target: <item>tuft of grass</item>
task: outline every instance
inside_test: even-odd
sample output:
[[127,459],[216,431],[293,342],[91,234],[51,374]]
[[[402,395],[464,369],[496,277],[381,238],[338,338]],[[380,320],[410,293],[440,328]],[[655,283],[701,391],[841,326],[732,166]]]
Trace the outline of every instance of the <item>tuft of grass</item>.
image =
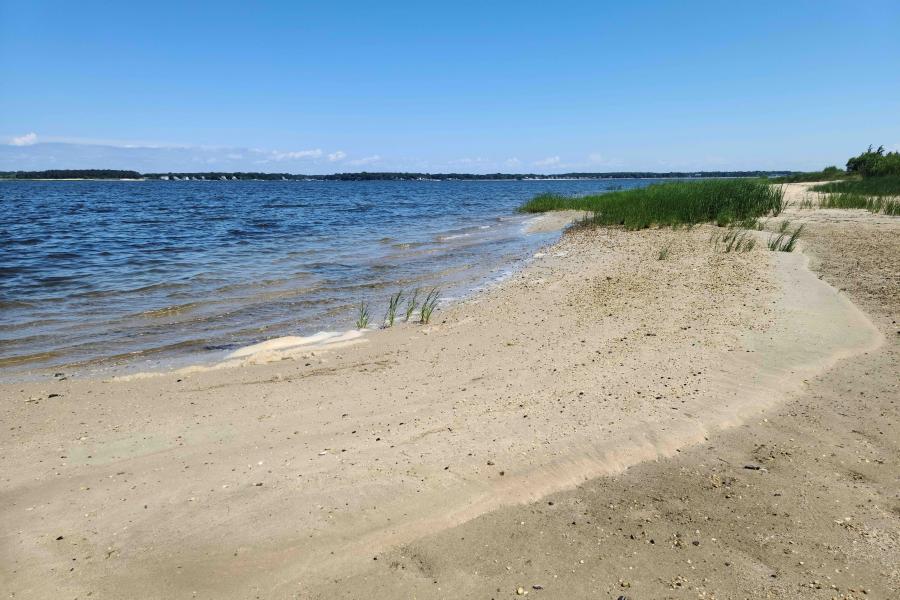
[[356,328],[359,329],[364,329],[368,327],[369,321],[369,306],[367,302],[361,301],[359,305],[357,313]]
[[403,291],[402,289],[396,293],[390,296],[387,309],[384,320],[385,327],[389,327],[393,326],[398,308],[403,298]]
[[720,250],[726,253],[736,252],[747,252],[752,251],[756,244],[756,240],[748,228],[737,226],[739,227],[730,227],[723,233],[718,233],[714,234],[712,241],[716,250]]
[[666,247],[661,248],[658,254],[658,255],[657,259],[660,261],[667,260],[669,256],[670,251],[668,246],[664,246]]
[[405,311],[405,321],[408,322],[415,311],[419,306],[418,299],[420,289],[416,288],[411,296],[407,298],[407,301]]
[[818,203],[814,199],[814,198],[811,194],[807,193],[801,201],[799,202],[798,207],[801,209],[812,209],[817,207]]
[[781,225],[778,232],[771,235],[767,243],[768,249],[772,251],[791,252],[795,249],[798,240],[804,226],[802,224],[791,233],[788,228],[790,221],[784,220]]
[[437,305],[440,296],[440,292],[437,288],[433,288],[426,296],[422,303],[420,314],[420,322],[423,324],[428,324]]
[[590,215],[580,222],[580,226],[604,226],[617,225],[633,230],[656,226],[677,226],[713,222],[724,226],[757,218],[784,208],[784,190],[758,179],[715,179],[711,180],[660,183],[641,188],[610,192],[598,195],[569,198],[555,194],[541,194],[519,208],[524,212],[540,212],[569,209],[588,211]]
[[776,187],[773,186],[773,193],[774,197],[773,206],[771,212],[772,216],[777,217],[787,208],[789,204],[785,197],[785,187],[780,185]]

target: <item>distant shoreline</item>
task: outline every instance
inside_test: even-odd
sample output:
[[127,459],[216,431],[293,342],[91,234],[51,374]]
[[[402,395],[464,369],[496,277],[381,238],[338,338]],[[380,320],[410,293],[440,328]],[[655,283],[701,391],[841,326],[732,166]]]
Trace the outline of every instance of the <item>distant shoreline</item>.
[[312,175],[281,173],[232,172],[195,172],[141,173],[134,171],[84,169],[79,170],[13,171],[0,174],[0,180],[55,181],[144,181],[153,180],[176,181],[237,181],[242,180],[265,181],[521,181],[638,179],[691,179],[737,177],[777,177],[793,174],[795,171],[706,171],[684,172],[615,172],[605,173],[513,174],[495,173],[491,174],[380,172],[338,173],[327,175]]

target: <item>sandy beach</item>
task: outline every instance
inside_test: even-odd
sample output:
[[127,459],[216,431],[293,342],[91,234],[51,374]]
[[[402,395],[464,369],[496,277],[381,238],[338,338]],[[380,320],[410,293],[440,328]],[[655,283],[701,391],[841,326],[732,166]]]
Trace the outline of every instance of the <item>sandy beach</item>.
[[[900,591],[900,342],[900,220],[859,210],[799,209],[808,185],[790,184],[791,208],[781,217],[806,225],[799,252],[766,251],[763,231],[753,252],[725,254],[710,242],[715,226],[629,232],[618,229],[573,230],[535,255],[524,269],[491,289],[435,313],[434,321],[336,338],[321,346],[276,343],[235,355],[228,365],[106,380],[51,377],[35,383],[2,383],[0,588],[11,598],[505,598],[528,594],[541,598],[891,598]],[[535,223],[539,231],[562,226],[575,215],[566,214]]]

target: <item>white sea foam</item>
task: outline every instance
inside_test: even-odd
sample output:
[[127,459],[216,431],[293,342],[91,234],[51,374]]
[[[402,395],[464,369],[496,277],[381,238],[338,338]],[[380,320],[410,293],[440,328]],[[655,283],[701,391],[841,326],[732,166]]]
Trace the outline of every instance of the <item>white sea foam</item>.
[[357,340],[364,336],[364,330],[351,330],[342,332],[328,332],[324,331],[308,336],[284,336],[243,347],[233,351],[225,356],[225,361],[262,355],[272,353],[290,353],[296,351],[324,347],[339,343]]

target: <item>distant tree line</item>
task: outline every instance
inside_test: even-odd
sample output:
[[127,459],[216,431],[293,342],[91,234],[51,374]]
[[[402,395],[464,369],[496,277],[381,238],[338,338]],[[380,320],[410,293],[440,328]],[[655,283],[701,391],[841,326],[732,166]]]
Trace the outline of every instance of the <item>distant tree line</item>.
[[147,178],[225,180],[308,180],[331,181],[424,180],[518,180],[551,178],[560,179],[601,179],[624,178],[678,178],[753,177],[776,176],[790,173],[790,171],[699,171],[697,172],[620,172],[598,173],[571,173],[548,175],[531,173],[527,174],[506,174],[502,173],[482,174],[454,173],[386,172],[371,172],[339,173],[327,175],[309,175],[282,173],[231,172],[150,173],[143,175]]
[[61,169],[56,170],[30,171],[16,171],[0,173],[0,177],[10,179],[132,179],[143,178],[139,172],[128,170],[90,169],[67,170]]

